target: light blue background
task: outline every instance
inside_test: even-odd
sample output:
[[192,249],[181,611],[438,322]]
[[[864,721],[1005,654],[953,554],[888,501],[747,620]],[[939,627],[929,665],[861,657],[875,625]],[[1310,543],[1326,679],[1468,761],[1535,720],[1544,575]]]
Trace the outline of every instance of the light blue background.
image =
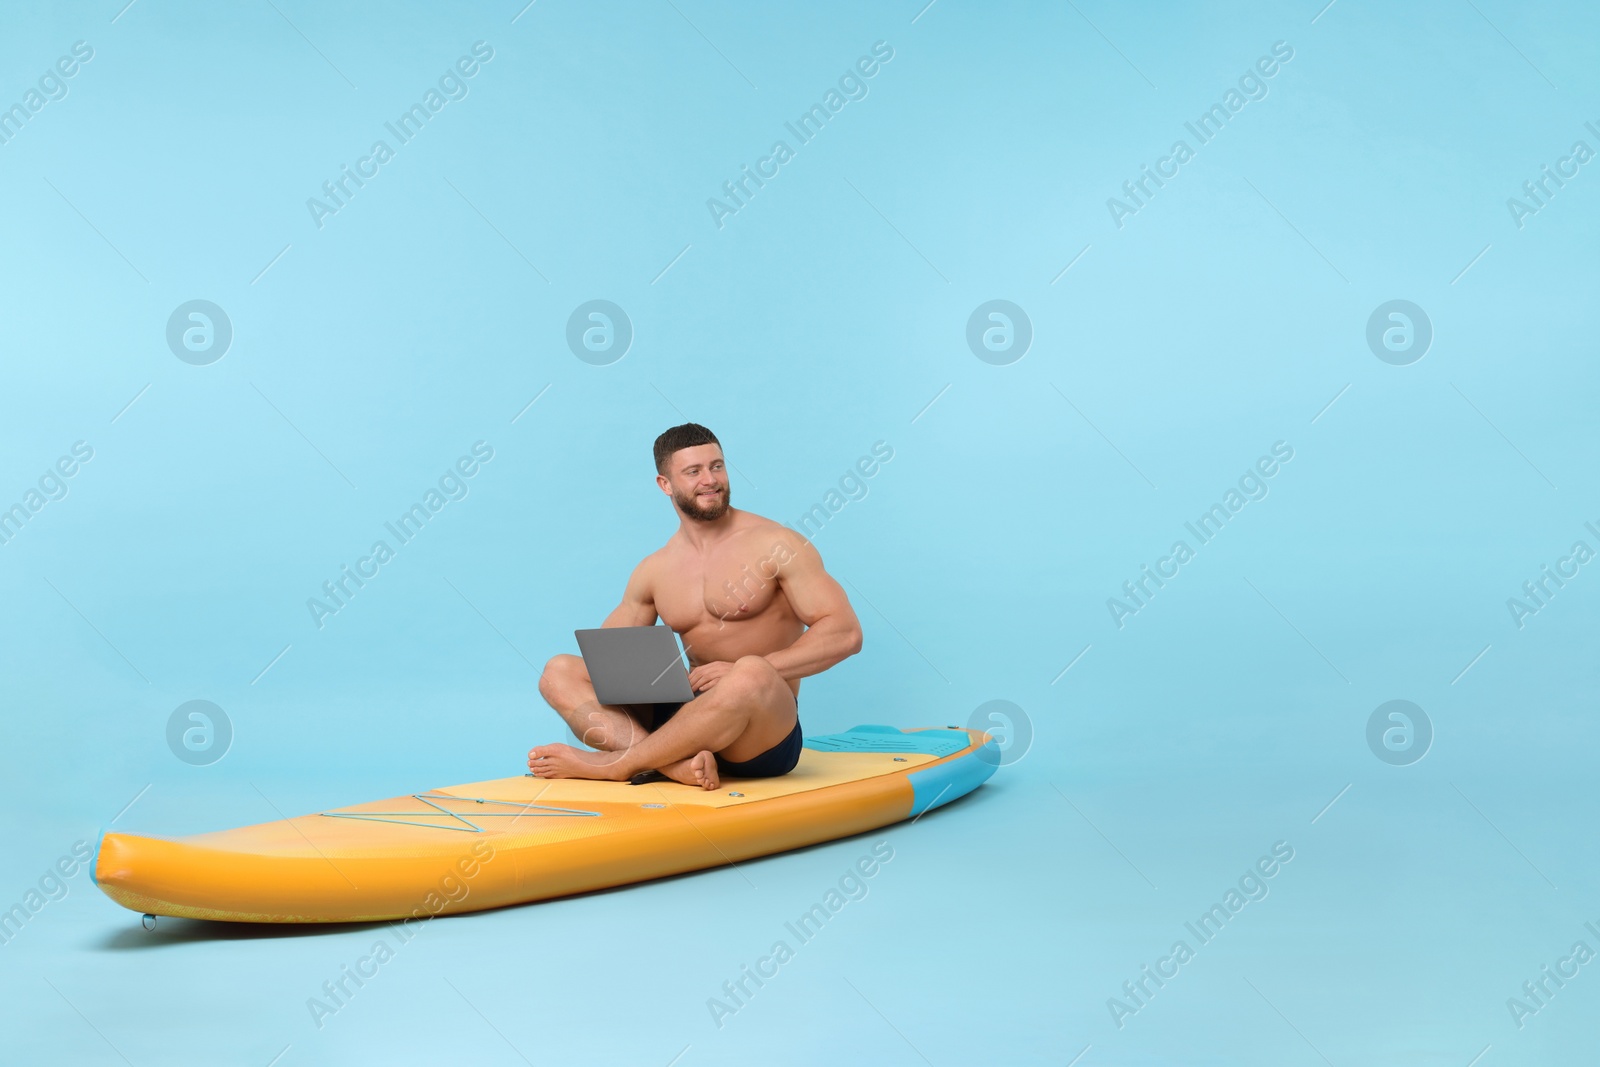
[[[0,505],[13,503],[79,439],[95,456],[0,552],[0,665],[7,730],[0,908],[20,899],[58,857],[104,828],[181,835],[519,771],[528,745],[560,736],[534,668],[613,607],[630,566],[674,529],[647,458],[655,434],[689,417],[715,428],[734,467],[735,505],[793,523],[880,439],[895,456],[816,538],[866,625],[865,652],[803,686],[806,730],[963,723],[988,699],[1014,700],[1032,721],[1033,746],[968,800],[880,834],[660,883],[432,924],[319,1031],[305,1003],[385,929],[255,930],[163,920],[152,934],[79,875],[1,950],[4,1062],[157,1063],[730,1063],[1545,1064],[1593,1055],[1600,977],[1589,965],[1519,1031],[1505,1003],[1600,921],[1593,827],[1598,578],[1589,566],[1519,630],[1505,602],[1600,520],[1594,429],[1598,164],[1591,163],[1519,230],[1505,203],[1600,121],[1594,59],[1600,16],[1584,3],[971,4],[748,6],[677,0],[601,8],[557,0],[442,6],[110,2],[8,11],[0,31],[0,104],[10,104],[79,39],[95,57],[0,150],[5,233]],[[496,451],[469,487],[320,631],[304,605],[479,439]],[[495,58],[321,230],[304,203],[481,39]],[[721,1030],[705,1005],[879,839],[896,858]],[[1106,1002],[1279,840],[1295,859],[1120,1030]],[[1295,52],[1255,100],[1119,230],[1105,205],[1278,40]],[[895,58],[734,217],[714,226],[705,203],[881,39]],[[1121,630],[1105,605],[1278,440],[1295,458]],[[1425,708],[1437,737],[1420,763],[1391,767],[1366,747],[1367,716],[1397,697]],[[565,346],[568,314],[597,297],[626,308],[636,337],[621,362],[592,367]],[[168,714],[192,698],[224,707],[236,736],[220,763],[186,766],[165,745]],[[191,367],[166,348],[167,317],[191,298],[222,305],[236,336],[219,363]],[[1436,334],[1420,362],[1392,367],[1366,348],[1367,316],[1391,298],[1422,305]],[[966,347],[967,315],[992,298],[1024,307],[1035,339],[1020,362],[993,367]]]

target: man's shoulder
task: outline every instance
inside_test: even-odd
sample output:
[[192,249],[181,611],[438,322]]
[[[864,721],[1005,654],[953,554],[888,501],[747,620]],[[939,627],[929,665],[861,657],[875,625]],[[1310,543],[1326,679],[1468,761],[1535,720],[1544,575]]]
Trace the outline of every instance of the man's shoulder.
[[674,533],[665,544],[645,556],[638,565],[638,570],[647,572],[665,562],[669,561],[675,550],[681,550],[680,536]]
[[749,511],[740,511],[742,528],[740,532],[742,537],[769,545],[781,543],[796,551],[805,539],[790,527]]
[[633,573],[635,579],[650,583],[663,567],[669,567],[672,559],[674,544],[678,539],[676,533],[664,545],[645,556],[636,566]]

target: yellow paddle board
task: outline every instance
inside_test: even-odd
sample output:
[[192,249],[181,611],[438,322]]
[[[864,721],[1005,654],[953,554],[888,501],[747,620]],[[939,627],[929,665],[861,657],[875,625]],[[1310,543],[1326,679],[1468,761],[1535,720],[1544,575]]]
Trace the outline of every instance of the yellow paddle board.
[[778,779],[725,779],[714,792],[672,782],[644,784],[514,777],[447,787],[285,820],[175,839],[104,832],[92,867],[96,884],[117,903],[140,913],[241,922],[305,923],[416,919],[531,902],[732,863],[868,831],[918,815],[973,791],[990,776],[999,761],[988,733],[954,727],[905,731],[883,726],[860,726],[843,733],[807,738],[797,768]]

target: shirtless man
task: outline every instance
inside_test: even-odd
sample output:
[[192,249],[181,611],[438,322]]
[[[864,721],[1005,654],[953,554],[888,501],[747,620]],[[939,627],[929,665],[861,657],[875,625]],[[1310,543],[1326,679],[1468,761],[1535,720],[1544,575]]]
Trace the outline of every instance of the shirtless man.
[[680,635],[692,667],[688,678],[696,697],[681,705],[610,706],[599,703],[582,657],[564,654],[551,658],[540,681],[540,693],[591,752],[563,744],[538,745],[529,751],[528,766],[537,777],[624,780],[653,769],[677,781],[710,790],[720,787],[722,777],[772,777],[788,773],[798,761],[802,737],[796,708],[800,679],[823,671],[862,649],[862,630],[843,589],[825,571],[819,555],[809,541],[780,524],[730,506],[730,486],[720,445],[710,429],[690,422],[665,431],[654,444],[658,488],[675,503],[680,525],[673,537],[634,569],[619,606],[602,622],[605,627],[653,625],[658,617]]

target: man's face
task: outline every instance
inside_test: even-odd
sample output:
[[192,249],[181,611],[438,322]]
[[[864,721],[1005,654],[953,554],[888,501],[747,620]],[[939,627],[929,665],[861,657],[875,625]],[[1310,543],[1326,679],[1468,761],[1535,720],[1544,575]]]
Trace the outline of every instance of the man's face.
[[678,450],[669,457],[664,475],[658,475],[658,485],[670,494],[680,512],[691,520],[710,522],[721,518],[730,508],[730,488],[720,447],[714,443]]

